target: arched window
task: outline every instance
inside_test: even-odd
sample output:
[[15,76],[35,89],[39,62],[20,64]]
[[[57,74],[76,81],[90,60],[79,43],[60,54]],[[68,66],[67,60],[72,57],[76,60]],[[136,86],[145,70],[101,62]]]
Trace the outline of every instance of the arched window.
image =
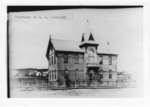
[[94,56],[94,49],[91,48],[89,51],[89,56],[92,57]]

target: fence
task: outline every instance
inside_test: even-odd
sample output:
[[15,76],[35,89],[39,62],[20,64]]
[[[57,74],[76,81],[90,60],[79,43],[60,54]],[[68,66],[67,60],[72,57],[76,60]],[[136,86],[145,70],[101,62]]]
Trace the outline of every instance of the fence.
[[31,77],[29,78],[17,78],[12,80],[11,83],[12,88],[18,88],[22,90],[38,90],[36,89],[40,90],[57,89],[75,88],[118,88],[129,87],[131,83],[132,82],[126,81],[69,81],[68,84],[69,84],[68,86],[64,80],[64,84],[62,85],[57,84],[57,82],[53,81],[55,82],[49,82],[48,79],[44,78],[35,77]]

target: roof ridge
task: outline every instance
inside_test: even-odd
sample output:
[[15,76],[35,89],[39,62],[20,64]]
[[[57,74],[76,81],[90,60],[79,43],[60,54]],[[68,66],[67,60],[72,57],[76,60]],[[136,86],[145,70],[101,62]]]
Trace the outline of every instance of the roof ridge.
[[66,41],[76,42],[80,43],[80,41],[71,40],[59,39],[55,38],[51,38],[51,40],[55,40]]

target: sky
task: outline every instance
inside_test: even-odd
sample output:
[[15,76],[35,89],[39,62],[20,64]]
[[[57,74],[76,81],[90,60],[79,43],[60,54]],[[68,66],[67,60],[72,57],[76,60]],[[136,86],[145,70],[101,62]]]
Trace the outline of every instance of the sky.
[[[59,39],[68,40],[81,41],[82,33],[89,29],[92,33],[95,39],[95,40],[99,42],[99,51],[101,52],[106,51],[110,51],[118,54],[118,71],[122,71],[122,70],[133,73],[142,70],[142,37],[143,39],[142,30],[142,8],[126,8],[122,9],[85,9],[51,10],[44,11],[18,12],[9,12],[9,26],[10,48],[10,65],[12,69],[21,68],[48,68],[48,62],[45,56],[50,34],[52,38]],[[110,46],[107,46],[107,42],[109,42]],[[87,25],[87,19],[89,22]]]

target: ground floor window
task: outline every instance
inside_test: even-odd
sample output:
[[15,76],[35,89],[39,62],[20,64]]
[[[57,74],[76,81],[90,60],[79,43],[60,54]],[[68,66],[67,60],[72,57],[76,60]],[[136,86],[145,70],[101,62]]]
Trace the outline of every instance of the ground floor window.
[[100,74],[100,79],[103,79],[103,74]]
[[56,70],[54,70],[54,77],[55,81],[57,77],[56,73]]
[[112,74],[109,74],[109,79],[112,79]]

